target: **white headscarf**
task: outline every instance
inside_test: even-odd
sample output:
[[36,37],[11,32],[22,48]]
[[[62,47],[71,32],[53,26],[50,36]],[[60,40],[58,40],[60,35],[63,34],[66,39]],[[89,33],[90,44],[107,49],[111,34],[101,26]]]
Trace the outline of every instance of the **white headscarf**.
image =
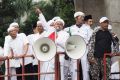
[[64,19],[58,19],[54,22],[56,23],[57,22],[61,22],[63,25],[64,27],[65,24],[63,20]]
[[84,17],[85,15],[83,12],[79,11],[74,13],[74,18],[78,17],[76,16],[80,16]]
[[18,23],[14,22],[10,24],[9,27],[19,27]]
[[12,26],[8,28],[7,31],[8,32],[9,32],[15,29],[15,27],[12,27]]

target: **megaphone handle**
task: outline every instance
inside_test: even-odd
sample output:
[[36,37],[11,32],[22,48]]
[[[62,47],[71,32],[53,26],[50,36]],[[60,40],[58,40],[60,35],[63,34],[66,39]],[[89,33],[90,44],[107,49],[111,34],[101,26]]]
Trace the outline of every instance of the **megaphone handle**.
[[65,52],[65,58],[64,56],[65,60],[69,60],[70,58]]

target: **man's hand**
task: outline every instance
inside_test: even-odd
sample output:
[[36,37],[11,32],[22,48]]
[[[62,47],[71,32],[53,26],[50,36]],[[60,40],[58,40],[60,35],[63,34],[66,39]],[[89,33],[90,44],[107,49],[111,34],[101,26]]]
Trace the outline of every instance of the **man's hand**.
[[8,58],[12,59],[14,57],[11,53],[10,55],[9,53]]
[[42,13],[40,9],[37,7],[36,6],[35,11],[38,15]]
[[96,62],[96,60],[94,58],[93,60],[89,60],[90,65],[91,64],[95,64]]
[[23,54],[21,55],[18,56],[23,58],[24,57],[25,59],[26,54]]

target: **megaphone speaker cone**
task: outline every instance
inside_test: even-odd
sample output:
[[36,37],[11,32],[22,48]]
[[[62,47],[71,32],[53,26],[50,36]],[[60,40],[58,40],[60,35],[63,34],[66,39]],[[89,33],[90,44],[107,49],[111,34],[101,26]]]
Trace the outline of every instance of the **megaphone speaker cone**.
[[41,61],[49,61],[50,60],[55,56],[56,52],[56,46],[54,42],[50,39],[46,37],[42,38],[41,38],[35,41],[35,43],[33,45],[34,53],[36,58]]
[[49,45],[45,43],[40,46],[40,50],[44,53],[48,53],[50,49]]
[[66,42],[65,45],[66,54],[71,58],[75,59],[79,59],[85,54],[86,50],[86,43],[84,39],[80,36],[79,35],[76,35],[69,37]]

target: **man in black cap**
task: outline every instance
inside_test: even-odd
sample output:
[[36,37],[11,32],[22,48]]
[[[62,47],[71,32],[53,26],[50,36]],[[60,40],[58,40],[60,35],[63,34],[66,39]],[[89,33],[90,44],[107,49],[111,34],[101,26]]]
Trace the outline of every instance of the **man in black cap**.
[[84,20],[85,24],[89,24],[87,25],[92,26],[93,22],[92,15],[86,15],[84,18]]

